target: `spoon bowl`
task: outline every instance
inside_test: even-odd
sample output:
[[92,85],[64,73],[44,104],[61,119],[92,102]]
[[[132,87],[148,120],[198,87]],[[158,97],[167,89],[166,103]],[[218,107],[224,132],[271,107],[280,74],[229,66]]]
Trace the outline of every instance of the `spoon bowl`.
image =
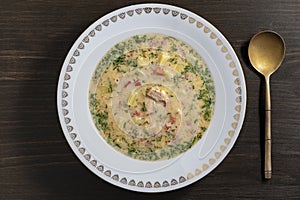
[[284,58],[285,54],[285,45],[282,37],[276,33],[272,31],[263,31],[253,36],[250,42],[248,52],[250,61],[253,66],[257,71],[266,76],[268,76],[275,72],[278,69],[282,62]]
[[265,179],[271,179],[272,174],[271,155],[271,108],[270,85],[270,75],[274,73],[278,69],[282,62],[285,56],[285,44],[283,39],[280,35],[275,32],[271,31],[264,31],[258,33],[252,37],[249,44],[248,53],[249,58],[252,65],[255,69],[265,77],[265,142],[264,175]]

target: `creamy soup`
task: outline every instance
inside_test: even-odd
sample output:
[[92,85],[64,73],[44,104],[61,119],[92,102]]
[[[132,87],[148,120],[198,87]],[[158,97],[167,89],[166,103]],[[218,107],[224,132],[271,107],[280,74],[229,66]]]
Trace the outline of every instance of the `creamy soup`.
[[160,34],[145,34],[132,37],[115,45],[106,53],[99,63],[92,77],[89,92],[89,106],[94,123],[103,139],[116,150],[134,159],[150,161],[163,160],[173,158],[188,150],[201,138],[208,127],[213,114],[215,98],[213,79],[204,61],[198,53],[187,44],[173,37]]

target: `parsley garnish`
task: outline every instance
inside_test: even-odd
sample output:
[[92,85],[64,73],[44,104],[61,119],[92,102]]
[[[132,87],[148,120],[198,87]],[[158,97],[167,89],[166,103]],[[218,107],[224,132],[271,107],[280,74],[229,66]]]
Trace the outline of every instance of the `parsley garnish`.
[[142,109],[140,109],[144,112],[148,111],[147,110],[145,102],[142,102]]

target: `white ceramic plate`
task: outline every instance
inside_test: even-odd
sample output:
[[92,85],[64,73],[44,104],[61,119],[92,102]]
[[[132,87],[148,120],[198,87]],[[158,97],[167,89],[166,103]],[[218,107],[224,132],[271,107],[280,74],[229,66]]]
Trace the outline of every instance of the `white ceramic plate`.
[[[223,35],[211,24],[197,15],[184,9],[164,4],[141,4],[123,8],[108,14],[98,20],[85,30],[72,47],[64,62],[59,79],[57,97],[59,117],[64,134],[73,151],[84,164],[99,177],[117,186],[135,191],[148,192],[164,192],[184,187],[202,178],[210,172],[221,163],[235,143],[243,123],[246,106],[246,88],[242,68],[234,51]],[[216,98],[214,115],[207,131],[199,142],[179,157],[163,161],[149,162],[132,159],[116,151],[104,141],[97,131],[89,112],[88,95],[90,80],[93,73],[102,56],[115,44],[134,35],[146,33],[159,33],[168,35],[178,38],[193,47],[204,59],[214,79]]]

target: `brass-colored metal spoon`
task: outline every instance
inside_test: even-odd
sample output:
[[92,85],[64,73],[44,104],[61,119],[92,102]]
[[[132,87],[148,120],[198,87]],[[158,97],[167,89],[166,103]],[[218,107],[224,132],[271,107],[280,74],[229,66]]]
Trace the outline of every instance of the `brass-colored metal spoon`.
[[283,38],[278,34],[272,31],[264,31],[258,33],[252,37],[249,44],[248,53],[250,61],[253,67],[260,73],[265,77],[265,154],[264,175],[265,179],[271,179],[272,174],[271,153],[271,108],[270,85],[270,76],[278,69],[282,62],[285,56],[285,44]]

